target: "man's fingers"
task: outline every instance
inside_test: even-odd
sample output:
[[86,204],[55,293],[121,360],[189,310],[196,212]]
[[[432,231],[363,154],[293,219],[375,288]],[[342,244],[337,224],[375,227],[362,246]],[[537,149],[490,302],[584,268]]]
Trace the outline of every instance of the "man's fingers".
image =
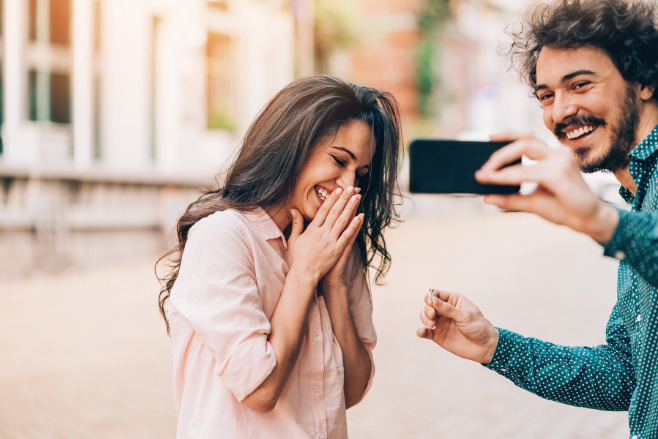
[[422,324],[427,327],[434,327],[436,322],[435,323],[435,318],[437,317],[436,313],[433,308],[426,306],[420,314],[420,319]]
[[417,336],[421,338],[433,340],[434,336],[435,330],[430,328],[424,327],[422,327],[417,329]]
[[432,297],[432,306],[436,313],[440,316],[444,316],[453,319],[458,319],[460,311],[457,308],[445,301],[436,296]]
[[550,154],[552,150],[545,144],[537,139],[524,137],[517,140],[493,153],[487,162],[480,169],[480,174],[488,175],[490,173],[501,170],[505,166],[520,160],[525,156],[533,160],[541,160]]
[[531,135],[530,133],[508,132],[503,132],[501,133],[495,133],[490,136],[490,141],[495,142],[503,142],[507,141],[512,142],[525,137],[530,137]]

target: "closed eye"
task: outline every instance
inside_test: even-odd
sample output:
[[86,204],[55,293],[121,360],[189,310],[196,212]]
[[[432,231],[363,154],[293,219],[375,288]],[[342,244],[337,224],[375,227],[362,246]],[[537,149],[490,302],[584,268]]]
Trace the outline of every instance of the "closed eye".
[[340,166],[342,167],[345,166],[346,162],[337,157],[332,155],[333,160]]

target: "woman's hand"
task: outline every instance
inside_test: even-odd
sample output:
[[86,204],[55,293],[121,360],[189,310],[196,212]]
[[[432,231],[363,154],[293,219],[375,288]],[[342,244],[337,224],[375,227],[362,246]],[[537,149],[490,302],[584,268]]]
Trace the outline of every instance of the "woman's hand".
[[303,216],[295,208],[291,212],[293,217],[291,234],[288,240],[291,260],[291,270],[295,269],[307,274],[317,284],[331,271],[328,282],[335,282],[341,279],[352,246],[363,221],[363,214],[355,216],[361,196],[350,186],[344,191],[337,189],[326,199],[311,222],[304,228]]

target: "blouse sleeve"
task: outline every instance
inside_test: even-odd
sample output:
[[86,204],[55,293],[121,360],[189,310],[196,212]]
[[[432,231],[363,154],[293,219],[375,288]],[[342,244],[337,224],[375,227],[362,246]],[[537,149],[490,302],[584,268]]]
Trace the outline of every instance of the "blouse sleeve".
[[222,381],[240,402],[258,387],[272,371],[277,363],[275,353],[268,340],[271,324],[264,313],[256,282],[253,259],[246,229],[231,212],[222,212],[203,219],[193,226],[190,232],[183,256],[178,279],[171,294],[172,305],[189,323],[215,359],[214,372],[222,377]]
[[348,284],[350,308],[356,329],[359,337],[369,353],[371,364],[371,374],[363,396],[367,393],[372,384],[375,368],[372,352],[377,342],[377,337],[373,321],[373,307],[369,288],[360,254],[358,247],[355,246],[350,256],[349,267],[350,267]]

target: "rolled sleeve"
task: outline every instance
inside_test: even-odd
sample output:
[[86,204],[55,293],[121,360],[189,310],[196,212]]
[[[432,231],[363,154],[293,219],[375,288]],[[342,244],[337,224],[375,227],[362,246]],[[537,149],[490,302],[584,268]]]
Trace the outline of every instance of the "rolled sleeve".
[[233,221],[230,215],[212,215],[198,222],[190,231],[178,278],[171,296],[172,305],[188,322],[214,358],[214,371],[236,398],[240,401],[254,391],[272,371],[277,363],[275,353],[268,340],[271,325],[263,311],[262,302],[258,292],[253,260],[245,232],[239,222]]

